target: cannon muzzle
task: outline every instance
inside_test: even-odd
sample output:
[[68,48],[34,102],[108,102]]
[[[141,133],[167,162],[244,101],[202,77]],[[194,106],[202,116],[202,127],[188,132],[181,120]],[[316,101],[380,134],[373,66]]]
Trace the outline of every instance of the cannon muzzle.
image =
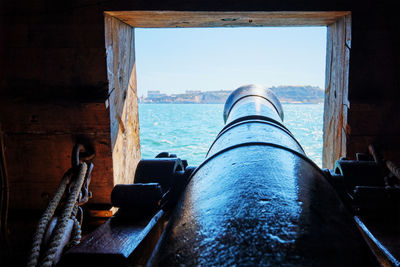
[[150,266],[232,266],[289,266],[293,265],[310,266],[367,266],[371,265],[368,249],[358,231],[351,216],[343,206],[343,204],[324,176],[324,172],[311,160],[305,154],[302,148],[292,134],[283,124],[283,112],[281,104],[273,92],[262,87],[250,85],[238,88],[227,99],[223,115],[226,125],[220,132],[211,146],[205,159],[191,174],[191,179],[176,207],[170,220],[148,264]]

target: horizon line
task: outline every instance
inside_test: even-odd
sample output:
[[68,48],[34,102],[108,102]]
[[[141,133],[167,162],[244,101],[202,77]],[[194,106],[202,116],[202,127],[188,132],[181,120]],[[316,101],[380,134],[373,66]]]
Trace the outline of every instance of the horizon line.
[[[188,91],[199,92],[201,93],[206,92],[213,92],[224,91],[229,92],[233,91],[238,88],[234,88],[236,89],[229,89],[211,90],[192,90],[188,89],[183,92],[169,92],[168,94],[163,91],[155,89],[145,91],[148,95],[148,92],[156,92],[163,93],[167,95],[178,94],[187,94]],[[326,89],[321,87],[317,85],[316,86],[312,85],[275,85],[273,86],[267,86],[266,88],[268,89],[280,87],[308,87],[317,88],[323,91]],[[143,91],[142,94],[143,96]]]

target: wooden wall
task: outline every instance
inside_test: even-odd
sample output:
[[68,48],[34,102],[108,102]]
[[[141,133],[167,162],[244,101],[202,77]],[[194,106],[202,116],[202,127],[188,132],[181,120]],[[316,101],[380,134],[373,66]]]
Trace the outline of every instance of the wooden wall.
[[10,209],[41,209],[45,208],[49,199],[53,194],[65,171],[71,167],[71,154],[74,143],[79,140],[92,140],[96,152],[95,165],[91,186],[91,190],[96,193],[95,202],[109,203],[109,193],[113,186],[112,177],[112,166],[109,161],[111,157],[109,125],[108,113],[103,103],[88,103],[82,104],[60,103],[32,104],[28,105],[24,103],[8,102],[0,101],[0,116],[3,130],[5,134],[6,158],[10,192]]
[[[342,156],[354,158],[356,152],[366,152],[369,143],[376,142],[383,147],[387,156],[395,159],[400,157],[400,119],[397,103],[400,96],[400,65],[397,10],[389,0],[374,1],[338,0],[325,1],[313,0],[300,1],[296,0],[267,1],[251,0],[166,0],[120,0],[108,1],[86,0],[54,1],[35,0],[17,0],[13,1],[0,1],[0,130],[4,133],[6,148],[5,154],[10,184],[10,211],[19,211],[22,218],[9,228],[14,246],[10,246],[10,253],[0,250],[0,257],[15,254],[12,263],[25,264],[26,252],[30,242],[33,219],[30,224],[24,220],[31,217],[24,211],[43,209],[63,174],[70,166],[70,154],[74,142],[81,138],[89,138],[96,148],[95,165],[91,187],[94,196],[91,203],[109,202],[109,194],[115,184],[132,182],[134,171],[140,154],[139,145],[135,74],[134,31],[127,23],[134,24],[121,18],[105,16],[104,11],[160,10],[181,11],[239,11],[243,13],[251,11],[273,11],[277,17],[267,23],[273,24],[285,14],[286,22],[292,11],[351,11],[351,42],[349,42],[349,16],[334,22],[321,21],[328,24],[328,57],[326,107],[324,145],[324,166],[331,167],[336,159]],[[348,61],[350,68],[341,70],[337,67]],[[17,250],[23,251],[18,256]]]
[[0,85],[0,120],[5,136],[6,158],[10,187],[10,209],[43,209],[54,192],[64,172],[70,168],[71,152],[75,141],[83,138],[91,140],[96,150],[95,165],[91,187],[94,194],[92,201],[100,203],[109,202],[109,194],[113,186],[113,173],[109,110],[105,105],[108,84],[106,72],[104,37],[104,18],[102,12],[87,8],[75,8],[70,4],[54,6],[44,1],[1,1],[1,49],[3,55],[0,61],[2,77]]
[[[399,150],[397,145],[400,126],[396,105],[399,94],[399,64],[397,15],[389,1],[328,1],[306,0],[263,1],[251,0],[244,1],[178,0],[168,1],[146,0],[129,1],[125,0],[113,1],[78,0],[66,1],[0,1],[1,36],[0,57],[0,71],[1,123],[7,139],[6,158],[11,182],[12,207],[19,208],[41,208],[44,204],[34,184],[43,184],[38,190],[53,191],[63,172],[69,165],[69,154],[77,134],[89,136],[96,146],[97,154],[93,180],[94,202],[108,201],[101,193],[107,194],[116,182],[130,182],[139,153],[136,97],[134,75],[133,31],[120,21],[104,17],[104,11],[145,10],[214,11],[352,11],[352,39],[349,45],[350,61],[348,93],[348,101],[335,102],[335,95],[346,94],[346,73],[336,74],[327,80],[329,90],[326,99],[337,117],[325,119],[328,125],[335,125],[334,130],[326,134],[324,164],[329,167],[340,156],[354,157],[354,153],[365,149],[370,141],[378,141],[395,155]],[[339,60],[349,60],[342,56],[340,58],[330,57],[332,67]],[[345,29],[336,26],[329,26],[329,33]],[[123,40],[124,44],[105,43],[105,40]],[[329,39],[328,45],[333,45],[337,40]],[[114,58],[107,61],[107,55]],[[118,72],[122,75],[110,76]],[[43,164],[48,168],[44,172]]]
[[398,25],[393,5],[385,2],[379,3],[375,2],[365,6],[365,12],[354,12],[353,19],[352,42],[349,77],[349,96],[350,108],[348,114],[348,122],[346,144],[348,157],[353,158],[356,152],[367,152],[366,144],[374,143],[378,145],[384,156],[399,163],[400,153],[400,113],[398,107],[398,101],[400,97],[400,54],[399,49],[400,45],[399,38],[396,37],[400,29]]

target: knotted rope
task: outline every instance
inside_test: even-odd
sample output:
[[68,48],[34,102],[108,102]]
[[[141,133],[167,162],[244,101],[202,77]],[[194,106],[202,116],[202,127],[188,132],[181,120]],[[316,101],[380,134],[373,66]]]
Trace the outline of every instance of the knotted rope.
[[33,238],[33,242],[31,252],[29,257],[27,267],[34,267],[37,265],[40,254],[40,251],[43,240],[44,235],[49,225],[50,220],[54,215],[55,210],[59,204],[61,199],[64,194],[66,188],[70,181],[73,172],[69,172],[65,173],[57,189],[55,194],[47,207],[45,211],[40,219]]
[[[78,207],[85,202],[89,196],[85,196],[82,200],[82,193],[84,182],[86,186],[90,180],[90,174],[94,165],[91,162],[89,168],[86,162],[78,163],[77,168],[72,168],[65,173],[57,189],[55,194],[49,204],[39,221],[38,225],[33,238],[33,242],[31,251],[27,265],[29,267],[34,267],[39,266],[48,267],[52,266],[59,257],[65,244],[63,246],[62,241],[66,231],[69,220],[72,219],[74,223],[73,230],[73,235],[70,244],[75,245],[80,242],[81,234],[81,223],[76,219],[77,211],[82,208]],[[69,184],[70,188],[67,198],[56,225],[51,235],[46,251],[42,253],[44,236],[48,228],[56,210]],[[78,173],[73,174],[74,170],[78,170]],[[40,260],[40,265],[37,264]]]
[[87,164],[83,162],[80,165],[80,169],[78,177],[69,196],[67,200],[64,208],[61,214],[59,222],[56,227],[49,243],[49,246],[41,263],[40,266],[46,267],[50,267],[52,266],[57,252],[66,228],[69,219],[71,218],[72,212],[77,202],[78,197],[82,187],[87,170]]

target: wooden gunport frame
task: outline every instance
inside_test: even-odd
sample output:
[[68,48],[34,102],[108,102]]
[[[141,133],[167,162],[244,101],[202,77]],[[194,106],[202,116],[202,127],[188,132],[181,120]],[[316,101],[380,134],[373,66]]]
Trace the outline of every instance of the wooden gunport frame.
[[113,156],[114,181],[124,182],[128,183],[133,182],[129,177],[134,177],[135,166],[140,158],[140,149],[137,95],[135,63],[134,34],[134,28],[215,27],[243,27],[266,26],[327,26],[326,76],[323,136],[323,168],[333,168],[334,162],[341,157],[346,155],[346,141],[347,111],[350,105],[348,98],[349,61],[351,44],[351,13],[347,11],[315,12],[216,12],[144,11],[113,11],[105,13],[105,31],[107,58],[107,68],[109,84],[109,95],[111,133]]

